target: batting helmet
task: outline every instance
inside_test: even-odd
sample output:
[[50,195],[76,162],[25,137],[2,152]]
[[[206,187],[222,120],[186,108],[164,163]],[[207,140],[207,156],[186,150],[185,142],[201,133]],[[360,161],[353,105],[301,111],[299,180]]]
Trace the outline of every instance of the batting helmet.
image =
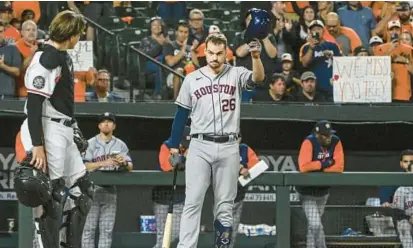
[[271,17],[269,13],[265,10],[254,8],[253,8],[248,11],[246,16],[251,15],[251,20],[246,30],[244,37],[245,41],[248,43],[254,40],[254,39],[258,39],[260,40],[266,38],[270,32],[271,26]]
[[27,162],[23,162],[15,172],[14,186],[18,201],[25,206],[34,208],[47,203],[52,197],[51,183],[50,179],[40,170],[32,167]]

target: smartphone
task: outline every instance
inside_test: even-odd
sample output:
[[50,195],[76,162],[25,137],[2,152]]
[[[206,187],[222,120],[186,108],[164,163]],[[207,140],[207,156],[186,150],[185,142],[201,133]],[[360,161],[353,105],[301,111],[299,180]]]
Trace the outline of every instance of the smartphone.
[[313,32],[312,34],[312,38],[317,40],[318,42],[320,39],[320,34],[317,32]]
[[391,36],[391,41],[395,41],[398,40],[399,36],[397,33],[393,33]]

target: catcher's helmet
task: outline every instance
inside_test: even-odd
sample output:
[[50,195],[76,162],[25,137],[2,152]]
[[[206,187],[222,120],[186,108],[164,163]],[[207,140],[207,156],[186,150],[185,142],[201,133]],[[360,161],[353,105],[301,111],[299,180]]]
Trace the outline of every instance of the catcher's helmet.
[[50,180],[41,170],[25,165],[21,165],[15,172],[14,185],[16,194],[19,202],[28,207],[34,208],[47,203],[51,199],[52,193],[51,184]]
[[272,19],[270,15],[267,11],[261,9],[253,8],[248,11],[246,16],[251,15],[251,20],[248,26],[245,31],[244,40],[248,43],[254,40],[254,39],[258,39],[260,40],[266,38],[270,32],[271,26],[271,19]]

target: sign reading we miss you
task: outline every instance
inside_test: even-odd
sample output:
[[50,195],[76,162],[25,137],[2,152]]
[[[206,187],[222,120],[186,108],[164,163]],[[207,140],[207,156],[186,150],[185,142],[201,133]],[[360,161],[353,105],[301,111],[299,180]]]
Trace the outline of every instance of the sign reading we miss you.
[[90,67],[94,67],[93,64],[93,42],[91,41],[79,41],[75,47],[74,49],[68,50],[68,52],[72,59],[73,63],[73,67],[74,71],[88,71]]
[[333,82],[334,102],[339,103],[390,103],[392,99],[391,61],[389,56],[379,56],[369,57],[334,57],[333,62]]

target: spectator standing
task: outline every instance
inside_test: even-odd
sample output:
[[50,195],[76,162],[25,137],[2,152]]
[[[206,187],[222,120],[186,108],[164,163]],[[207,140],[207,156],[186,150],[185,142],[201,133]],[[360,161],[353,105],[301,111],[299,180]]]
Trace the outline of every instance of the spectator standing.
[[294,30],[294,26],[292,21],[284,18],[284,16],[280,16],[282,17],[277,18],[273,29],[273,35],[275,39],[275,42],[277,50],[277,56],[280,60],[282,54],[287,53],[294,54],[293,45],[297,42],[296,31]]
[[338,46],[334,43],[323,40],[324,28],[324,24],[319,20],[314,20],[310,25],[310,30],[311,34],[308,39],[307,43],[302,46],[300,53],[300,59],[304,67],[308,69],[314,73],[318,79],[317,90],[319,93],[324,95],[327,100],[332,99],[333,95],[333,89],[330,83],[330,79],[332,78],[333,64],[333,56],[341,56]]
[[[156,245],[152,248],[163,248],[162,245],[166,219],[168,214],[169,205],[171,197],[171,186],[157,186],[153,188],[152,197],[154,212],[156,220]],[[185,186],[176,186],[176,190],[174,198],[173,211],[173,217],[171,241],[174,242],[179,238],[180,227],[180,223],[184,205],[185,197]],[[171,136],[168,140],[164,141],[160,148],[159,155],[159,165],[162,172],[172,172],[174,169],[169,160],[171,143]],[[179,146],[179,153],[186,159],[191,138],[190,133],[190,127],[185,126],[181,143]],[[184,171],[185,167],[185,161],[184,164],[174,170]]]
[[401,23],[397,20],[395,21],[390,21],[388,24],[388,35],[390,38],[387,43],[379,46],[375,49],[375,55],[380,56],[391,56],[392,84],[392,97],[393,101],[402,102],[406,102],[410,100],[411,95],[411,73],[413,73],[413,69],[412,65],[413,61],[412,54],[413,48],[407,45],[400,43],[401,27]]
[[1,2],[0,3],[0,20],[3,21],[5,27],[4,34],[4,38],[9,39],[15,42],[21,38],[21,35],[19,31],[14,26],[10,25],[10,22],[13,17],[13,9],[11,4],[10,1],[3,1]]
[[293,101],[294,99],[291,95],[286,93],[286,85],[285,78],[282,74],[278,73],[274,73],[272,77],[269,85],[269,89],[265,91],[257,91],[255,95],[254,97],[253,95],[253,102],[284,102]]
[[192,9],[189,14],[189,18],[190,30],[188,40],[188,44],[193,44],[194,40],[198,40],[198,44],[202,44],[205,40],[208,35],[209,31],[209,27],[205,25],[204,24],[204,15],[202,11],[198,9]]
[[[116,120],[114,114],[107,112],[99,116],[99,122],[98,126],[100,133],[88,140],[89,147],[86,151],[83,159],[86,167],[89,172],[100,171],[122,171],[131,171],[133,167],[132,160],[129,154],[129,150],[126,144],[121,140],[112,134],[116,128]],[[82,241],[82,248],[95,248],[95,235],[97,228],[99,231],[98,248],[110,248],[112,244],[112,236],[115,223],[117,204],[117,198],[116,187],[112,185],[106,186],[95,185],[95,194],[86,221],[83,232]]]
[[[187,15],[187,7],[185,1],[160,1],[158,2],[157,11],[157,15],[159,16],[168,23],[175,23],[179,20],[186,19]],[[151,4],[155,3],[157,2],[151,2],[153,3]]]
[[315,18],[316,12],[314,8],[310,5],[310,6],[305,7],[300,15],[299,22],[297,23],[298,27],[296,28],[295,29],[297,33],[298,41],[298,46],[294,46],[298,51],[301,47],[301,46],[307,42],[308,35],[310,34],[309,29],[311,22],[316,19]]
[[[21,18],[23,14],[23,12],[29,10],[32,12],[33,12],[33,21],[37,24],[41,17],[41,10],[39,1],[12,1],[13,15],[16,18]],[[21,20],[23,24],[23,22],[26,20]]]
[[[300,149],[298,160],[300,173],[322,172],[323,173],[342,173],[344,169],[344,153],[342,144],[340,138],[336,136],[331,124],[327,121],[319,121],[316,124],[312,133],[304,139]],[[309,187],[301,186],[296,188],[300,198],[301,205],[307,219],[307,234],[306,247],[313,248],[321,248],[326,247],[323,227],[321,219],[329,196],[329,187]]]
[[16,77],[20,76],[22,63],[21,58],[19,51],[13,42],[5,39],[5,32],[6,24],[0,20],[0,85],[1,83],[0,92],[0,99],[10,99],[16,97],[16,88],[15,81]]
[[286,81],[286,91],[288,94],[292,94],[296,93],[301,86],[301,82],[299,78],[299,74],[298,72],[293,70],[293,67],[294,63],[292,55],[288,53],[284,53],[281,58],[282,64],[282,70],[281,74],[285,77]]
[[317,19],[321,20],[324,24],[325,23],[327,15],[328,14],[334,11],[334,2],[326,1],[319,1],[317,2],[318,12],[316,16],[316,20]]
[[[361,40],[357,34],[353,29],[346,27],[342,27],[340,23],[340,18],[336,13],[332,12],[327,15],[326,20],[326,32],[324,32],[324,39],[329,41],[334,42],[338,45],[344,57],[345,56],[349,56],[353,53],[354,49],[362,44]],[[331,41],[330,39],[329,35],[331,37]]]
[[[150,19],[150,24],[149,36],[143,38],[140,45],[140,49],[149,56],[162,63],[164,59],[163,48],[169,41],[166,35],[165,25],[163,22],[161,17],[154,17]],[[152,62],[147,60],[146,65],[146,73],[155,73],[155,88],[153,98],[157,100],[162,100],[161,94],[163,78],[161,68]]]
[[409,2],[400,2],[398,5],[394,4],[389,7],[390,11],[391,12],[387,15],[379,22],[378,27],[378,34],[382,35],[384,41],[385,40],[386,41],[390,39],[388,35],[387,29],[387,25],[389,21],[399,21],[401,25],[401,31],[407,31],[413,34],[413,25],[410,20],[411,13],[410,6]]
[[94,87],[95,85],[95,90],[92,92],[87,92],[86,95],[86,101],[105,102],[122,102],[125,100],[115,93],[109,92],[110,80],[110,75],[109,71],[105,70],[99,70],[97,73],[97,77]]
[[337,12],[340,18],[342,26],[348,27],[354,30],[358,35],[364,47],[368,49],[369,41],[370,37],[375,35],[378,31],[378,27],[376,28],[377,23],[374,15],[372,10],[368,7],[363,6],[359,1],[349,1],[347,6],[340,8]]
[[[36,15],[34,11],[30,9],[25,9],[21,14],[21,19],[22,23],[23,23],[28,20],[31,20],[35,22],[36,24],[35,18],[36,20]],[[46,32],[42,30],[37,27],[37,34],[36,38],[39,39],[45,39],[46,37]]]
[[26,70],[30,64],[34,54],[38,48],[38,44],[36,40],[37,32],[37,26],[35,22],[28,20],[23,23],[21,33],[23,38],[16,42],[16,46],[18,49],[23,60],[21,68],[21,73],[16,79],[16,96],[20,99],[25,99],[27,96],[27,90],[25,86],[24,78]]
[[301,78],[301,83],[302,87],[297,93],[295,97],[295,101],[300,102],[324,102],[326,101],[325,97],[321,94],[318,94],[316,90],[317,79],[314,73],[310,71],[307,71],[302,74],[300,80]]
[[[196,53],[196,49],[199,45],[196,39],[192,45],[192,46],[188,43],[189,29],[189,24],[185,21],[179,21],[176,31],[176,40],[168,43],[164,46],[163,51],[165,59],[166,64],[176,71],[178,73],[182,75],[187,75],[195,70],[195,65],[198,65],[197,57]],[[171,73],[167,76],[167,85],[173,89],[173,99],[177,98],[182,82],[181,78]]]

